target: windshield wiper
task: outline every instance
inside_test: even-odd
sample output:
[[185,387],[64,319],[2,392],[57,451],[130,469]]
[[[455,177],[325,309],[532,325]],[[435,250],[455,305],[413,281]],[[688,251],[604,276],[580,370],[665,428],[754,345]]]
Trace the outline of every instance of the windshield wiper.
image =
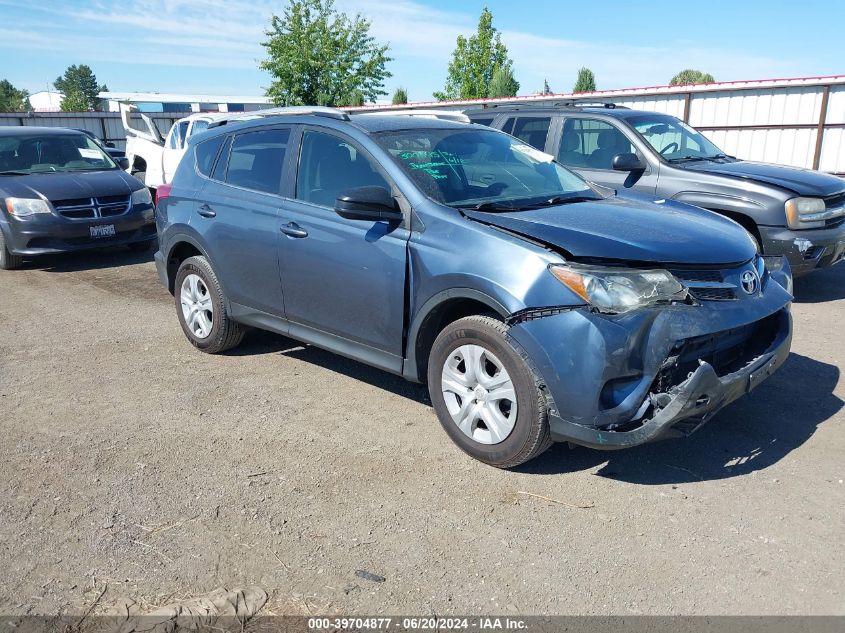
[[602,199],[597,196],[579,195],[573,196],[555,196],[548,199],[525,207],[526,209],[530,209],[576,203],[600,200]]
[[500,202],[490,201],[486,201],[470,206],[461,206],[458,208],[486,212],[508,212],[521,210],[521,207],[511,205]]
[[680,157],[673,158],[668,160],[669,163],[684,161],[702,161],[710,159],[714,157],[704,156],[684,156]]

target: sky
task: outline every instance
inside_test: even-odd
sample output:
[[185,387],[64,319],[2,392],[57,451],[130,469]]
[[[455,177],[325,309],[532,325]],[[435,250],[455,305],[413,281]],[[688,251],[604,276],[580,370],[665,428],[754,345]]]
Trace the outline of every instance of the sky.
[[[483,6],[488,6],[512,58],[521,94],[540,92],[546,79],[554,92],[570,92],[581,65],[594,70],[598,89],[665,85],[677,71],[691,67],[711,73],[719,81],[845,74],[842,27],[845,22],[845,3],[840,1],[718,0],[694,3],[677,1],[501,0],[336,0],[336,8],[350,14],[359,13],[371,21],[371,34],[390,46],[392,76],[384,85],[389,94],[398,86],[405,86],[412,101],[430,100],[433,91],[442,89],[457,35],[473,33]],[[44,90],[71,64],[89,64],[99,81],[115,91],[262,96],[271,78],[257,67],[266,54],[261,44],[272,13],[282,14],[285,0],[38,0],[0,0],[0,78],[31,92]]]

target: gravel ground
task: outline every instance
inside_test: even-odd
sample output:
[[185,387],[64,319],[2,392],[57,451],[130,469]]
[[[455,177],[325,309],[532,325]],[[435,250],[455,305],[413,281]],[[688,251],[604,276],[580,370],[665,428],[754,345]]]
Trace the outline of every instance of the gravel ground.
[[[845,265],[797,281],[793,354],[781,370],[751,396],[733,404],[693,437],[612,453],[556,445],[540,459],[509,473],[473,461],[452,445],[438,425],[423,388],[374,369],[274,335],[253,332],[233,354],[212,357],[193,350],[179,330],[171,297],[158,285],[151,257],[111,251],[38,260],[21,271],[0,273],[0,428],[4,449],[0,475],[0,614],[78,612],[87,608],[108,584],[102,606],[129,599],[146,606],[227,586],[259,585],[272,596],[264,613],[427,614],[845,614],[845,483],[845,390],[839,369],[845,362]],[[385,577],[384,583],[357,577],[356,569]]]

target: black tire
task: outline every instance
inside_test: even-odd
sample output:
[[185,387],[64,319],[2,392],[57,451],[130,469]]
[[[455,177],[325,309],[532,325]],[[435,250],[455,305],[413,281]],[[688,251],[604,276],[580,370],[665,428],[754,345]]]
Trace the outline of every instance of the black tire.
[[21,267],[23,263],[23,258],[13,254],[8,250],[2,231],[0,231],[0,269],[5,270],[13,270]]
[[[437,337],[430,351],[427,376],[431,401],[440,422],[447,434],[466,453],[482,462],[500,468],[512,468],[533,459],[548,449],[552,442],[549,431],[547,404],[541,386],[541,381],[525,360],[507,334],[508,327],[500,321],[489,316],[470,316],[451,323]],[[469,344],[479,345],[493,354],[502,364],[511,378],[516,395],[517,414],[513,429],[504,440],[496,444],[486,444],[476,441],[461,431],[452,419],[445,401],[441,385],[443,367],[449,357],[461,346]]]
[[[205,257],[201,256],[194,256],[183,261],[176,274],[174,298],[177,314],[182,329],[189,341],[196,347],[202,351],[211,354],[219,353],[233,348],[240,344],[244,336],[244,331],[240,324],[232,320],[226,312],[223,292],[216,274]],[[191,274],[195,274],[201,279],[209,294],[213,308],[212,325],[211,330],[207,337],[201,339],[193,333],[186,323],[181,304],[181,288],[186,277]]]
[[156,241],[155,239],[138,242],[131,243],[126,246],[132,251],[139,253],[147,252],[152,249]]

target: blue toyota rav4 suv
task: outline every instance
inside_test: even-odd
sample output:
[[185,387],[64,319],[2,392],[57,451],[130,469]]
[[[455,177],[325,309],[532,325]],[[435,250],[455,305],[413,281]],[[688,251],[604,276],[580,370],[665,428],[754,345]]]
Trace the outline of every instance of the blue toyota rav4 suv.
[[252,121],[225,121],[192,140],[171,184],[158,190],[157,223],[161,247],[155,259],[161,280],[174,295],[177,316],[188,340],[200,350],[216,354],[240,343],[246,325],[274,331],[427,384],[433,405],[444,430],[467,454],[498,467],[511,467],[537,456],[555,440],[611,450],[693,431],[728,403],[753,389],[775,371],[788,355],[791,337],[789,264],[768,267],[748,233],[732,220],[685,204],[626,198],[590,185],[540,151],[504,133],[478,125],[421,117],[352,115],[324,108],[283,109]]

